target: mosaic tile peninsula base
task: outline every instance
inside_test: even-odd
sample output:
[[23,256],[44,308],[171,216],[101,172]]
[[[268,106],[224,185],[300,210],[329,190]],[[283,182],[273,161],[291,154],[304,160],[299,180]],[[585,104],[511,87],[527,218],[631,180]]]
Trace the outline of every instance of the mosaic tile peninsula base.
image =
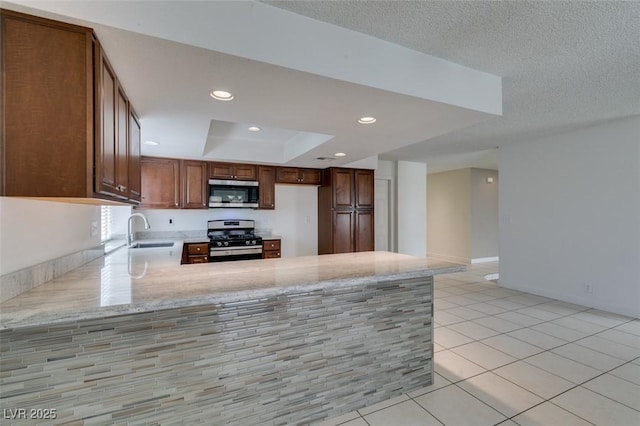
[[1,330],[2,409],[52,408],[56,410],[56,423],[136,424],[163,423],[245,425],[305,424],[344,413],[429,385],[432,380],[433,341],[432,316],[433,276],[406,279],[380,278],[369,283],[279,294],[257,298],[58,323]]

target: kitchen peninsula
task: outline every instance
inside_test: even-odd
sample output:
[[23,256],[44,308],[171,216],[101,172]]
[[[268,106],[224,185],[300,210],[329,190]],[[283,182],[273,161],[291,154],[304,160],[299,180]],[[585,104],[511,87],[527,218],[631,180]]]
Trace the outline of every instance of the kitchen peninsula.
[[1,304],[3,392],[2,409],[56,408],[58,421],[82,420],[111,421],[135,419],[161,423],[172,420],[233,425],[306,423],[338,415],[431,384],[433,344],[432,313],[433,275],[464,270],[464,266],[386,252],[369,252],[180,266],[180,242],[169,248],[135,249],[124,248]]

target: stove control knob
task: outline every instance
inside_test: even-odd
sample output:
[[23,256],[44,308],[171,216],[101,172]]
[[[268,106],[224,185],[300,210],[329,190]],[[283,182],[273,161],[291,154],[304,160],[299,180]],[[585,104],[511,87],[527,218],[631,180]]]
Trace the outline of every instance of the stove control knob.
[[222,246],[222,242],[218,241],[217,243],[216,241],[216,245],[219,247]]
[[229,246],[229,242],[227,241],[225,241],[224,244],[224,246]]
[[250,241],[248,240],[246,240],[245,243],[246,245],[250,245]]
[[252,240],[251,243],[251,245],[256,245],[256,240]]

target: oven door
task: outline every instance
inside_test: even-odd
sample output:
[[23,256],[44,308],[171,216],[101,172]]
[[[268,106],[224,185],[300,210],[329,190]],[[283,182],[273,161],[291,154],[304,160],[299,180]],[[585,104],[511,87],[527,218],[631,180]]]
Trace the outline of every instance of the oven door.
[[252,246],[250,247],[240,247],[210,248],[210,254],[209,261],[212,262],[233,261],[238,260],[243,260],[262,259],[262,246]]

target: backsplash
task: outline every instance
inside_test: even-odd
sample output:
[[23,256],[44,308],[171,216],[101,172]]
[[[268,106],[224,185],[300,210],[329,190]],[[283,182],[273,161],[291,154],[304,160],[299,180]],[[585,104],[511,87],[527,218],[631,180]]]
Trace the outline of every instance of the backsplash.
[[0,276],[0,302],[10,299],[22,293],[30,290],[42,284],[58,277],[64,274],[104,255],[104,247],[103,245],[89,249],[83,250],[47,261],[10,273]]
[[206,229],[201,230],[167,231],[140,231],[134,233],[134,240],[180,240],[194,238],[206,237],[207,233]]

